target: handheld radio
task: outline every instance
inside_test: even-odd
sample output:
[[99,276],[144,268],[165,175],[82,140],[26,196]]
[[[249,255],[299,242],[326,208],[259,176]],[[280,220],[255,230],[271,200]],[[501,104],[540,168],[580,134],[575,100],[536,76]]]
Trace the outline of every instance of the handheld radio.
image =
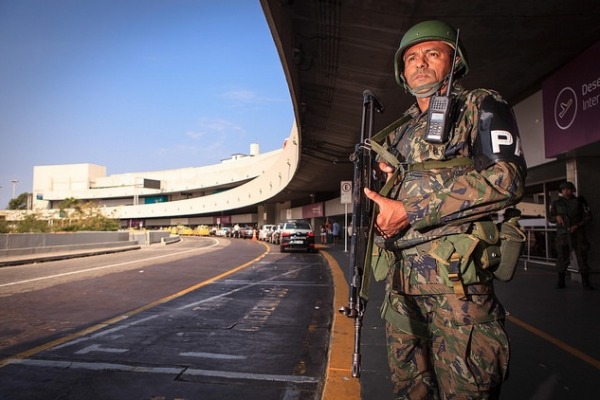
[[453,56],[453,60],[447,86],[446,95],[435,95],[431,97],[428,111],[427,122],[427,131],[425,136],[425,140],[431,143],[445,143],[448,139],[450,130],[452,126],[452,122],[450,116],[453,109],[454,102],[454,98],[451,92],[456,61],[458,52],[459,38],[459,30],[457,30],[456,42]]

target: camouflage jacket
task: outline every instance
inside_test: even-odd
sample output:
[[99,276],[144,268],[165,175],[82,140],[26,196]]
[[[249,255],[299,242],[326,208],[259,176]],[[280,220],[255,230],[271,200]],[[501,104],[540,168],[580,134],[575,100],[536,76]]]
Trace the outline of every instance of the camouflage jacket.
[[[390,197],[403,201],[411,227],[402,234],[398,242],[424,239],[456,233],[467,232],[470,222],[517,203],[522,198],[524,190],[525,168],[524,161],[520,164],[497,160],[479,172],[473,165],[457,167],[408,171],[394,188]],[[407,112],[412,118],[405,124],[396,129],[388,145],[395,148],[400,155],[400,159],[408,165],[412,165],[430,160],[447,160],[459,157],[467,157],[473,159],[477,157],[475,144],[482,119],[481,104],[486,97],[493,96],[496,101],[506,104],[499,94],[491,90],[481,89],[466,91],[456,84],[455,91],[458,99],[457,110],[454,115],[455,121],[449,140],[445,143],[435,144],[425,141],[424,137],[427,126],[427,112],[421,112],[415,103]],[[517,146],[520,152],[520,147],[517,139]]]
[[[589,211],[589,206],[584,198],[575,196],[568,198],[562,196],[552,202],[550,209],[550,221],[557,223],[557,227],[557,234],[567,234],[569,227],[577,225],[578,229],[583,228],[585,224],[591,220],[591,211]],[[557,222],[556,216],[560,215],[563,217],[565,225],[563,226],[559,224]]]

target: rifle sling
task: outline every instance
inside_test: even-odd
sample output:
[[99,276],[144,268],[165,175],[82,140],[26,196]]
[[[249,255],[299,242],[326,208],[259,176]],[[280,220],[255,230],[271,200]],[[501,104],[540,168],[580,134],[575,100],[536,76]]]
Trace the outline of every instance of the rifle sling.
[[392,123],[371,137],[370,140],[379,143],[383,141],[390,133],[400,126],[408,122],[412,118],[409,114],[405,114],[397,120]]
[[[372,270],[372,259],[373,251],[374,223],[377,212],[377,206],[375,205],[372,210],[370,227],[365,255],[365,259],[363,261],[363,270],[359,295],[363,299],[367,302],[369,295],[368,295]],[[377,133],[370,138],[370,142],[379,144],[379,142],[384,142],[387,136],[397,128],[409,121],[412,117],[408,114],[406,114]],[[395,170],[392,178],[388,180],[379,193],[384,196],[388,195],[399,173],[403,170],[402,166],[398,166]],[[378,147],[387,152],[382,146]]]
[[[396,163],[390,162],[389,157],[396,158],[378,143],[384,140],[391,132],[411,119],[410,115],[406,114],[371,137],[370,142],[371,149],[381,156],[381,158],[395,167],[393,175],[378,193],[386,198],[395,183],[400,173],[404,174],[405,171],[422,171],[434,169],[450,168],[473,165],[473,160],[468,157],[459,157],[446,160],[430,160],[418,163],[410,164],[405,164],[401,163],[396,159]],[[371,220],[367,245],[365,255],[363,262],[363,271],[359,296],[367,302],[369,295],[370,282],[372,271],[372,263],[375,256],[380,263],[379,257],[385,256],[380,248],[373,246],[374,230],[374,223],[377,213],[377,206],[375,205],[372,210]],[[374,249],[378,251],[378,254],[373,253]]]
[[418,163],[409,164],[405,167],[407,171],[424,171],[434,169],[452,168],[457,167],[466,166],[470,166],[474,165],[473,160],[468,157],[457,157],[446,160],[430,160]]

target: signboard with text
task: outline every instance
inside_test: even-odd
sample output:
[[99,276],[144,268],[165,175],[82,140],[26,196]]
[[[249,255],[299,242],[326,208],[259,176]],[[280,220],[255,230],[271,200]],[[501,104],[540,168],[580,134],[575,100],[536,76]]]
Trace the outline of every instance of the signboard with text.
[[551,158],[569,151],[600,140],[600,62],[600,42],[598,42],[555,73],[543,83],[543,106],[545,141],[545,157]]
[[324,215],[324,204],[323,202],[320,202],[311,204],[302,207],[302,217],[305,218],[310,218],[323,217]]
[[218,217],[213,217],[213,224],[219,225],[223,224],[224,225],[231,224],[231,216],[222,216]]

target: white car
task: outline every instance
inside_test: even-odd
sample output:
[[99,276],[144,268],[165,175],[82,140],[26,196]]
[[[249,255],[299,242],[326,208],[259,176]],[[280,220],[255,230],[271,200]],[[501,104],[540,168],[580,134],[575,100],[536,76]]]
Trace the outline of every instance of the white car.
[[229,227],[222,227],[222,228],[216,231],[216,236],[223,237],[230,237],[231,235],[232,229]]
[[315,252],[315,237],[314,232],[310,223],[304,220],[289,220],[283,224],[279,233],[279,242],[281,254],[287,250],[296,249],[300,248],[308,252]]

